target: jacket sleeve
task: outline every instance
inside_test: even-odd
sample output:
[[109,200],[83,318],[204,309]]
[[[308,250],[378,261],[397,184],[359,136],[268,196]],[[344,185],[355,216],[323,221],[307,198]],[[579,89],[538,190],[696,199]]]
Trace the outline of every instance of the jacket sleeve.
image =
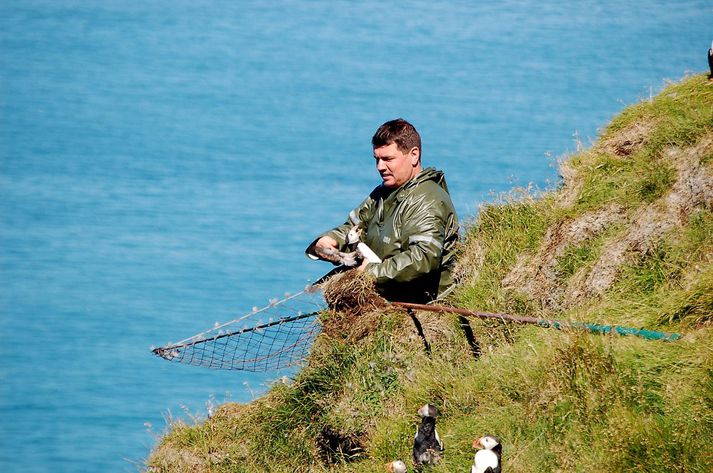
[[313,259],[317,258],[314,252],[314,248],[318,240],[324,236],[330,236],[336,240],[338,244],[338,249],[343,252],[346,248],[346,237],[350,229],[354,226],[365,225],[374,213],[375,203],[371,194],[362,203],[349,213],[347,220],[342,224],[330,230],[319,235],[308,247],[305,252],[307,256]]
[[404,214],[402,224],[402,242],[405,241],[406,246],[403,251],[385,260],[381,263],[371,263],[366,266],[365,270],[376,277],[377,284],[384,284],[390,281],[399,282],[408,282],[426,274],[440,267],[442,258],[448,214],[442,202],[431,200],[425,200],[414,204],[412,208]]

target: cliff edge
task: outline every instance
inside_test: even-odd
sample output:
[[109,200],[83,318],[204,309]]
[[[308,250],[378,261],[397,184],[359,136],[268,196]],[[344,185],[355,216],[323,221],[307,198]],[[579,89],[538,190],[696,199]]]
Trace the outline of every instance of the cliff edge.
[[267,394],[248,404],[222,404],[211,418],[170,424],[145,465],[150,472],[384,472],[386,462],[402,458],[412,470],[411,449],[420,406],[429,403],[439,407],[438,430],[446,448],[441,464],[427,470],[435,472],[469,471],[473,458],[472,441],[483,433],[497,435],[503,445],[503,466],[507,472],[576,471],[660,472],[665,471],[708,472],[713,470],[713,244],[713,85],[701,74],[668,86],[657,97],[628,107],[603,130],[594,145],[562,161],[559,188],[537,193],[522,188],[482,206],[477,217],[468,224],[458,263],[459,287],[448,303],[470,309],[682,333],[680,341],[667,342],[518,325],[495,320],[469,319],[481,352],[477,359],[464,334],[463,319],[454,314],[417,313],[431,352],[427,353],[411,318],[403,311],[375,306],[361,314],[324,313],[322,331],[305,366],[293,380],[276,382]]

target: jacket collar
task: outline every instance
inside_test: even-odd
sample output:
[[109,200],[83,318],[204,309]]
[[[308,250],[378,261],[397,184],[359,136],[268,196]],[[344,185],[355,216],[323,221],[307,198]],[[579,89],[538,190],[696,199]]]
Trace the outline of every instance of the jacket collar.
[[423,170],[413,178],[398,188],[394,189],[389,189],[381,185],[382,195],[384,200],[388,199],[393,194],[395,194],[395,199],[400,202],[409,194],[411,190],[420,184],[427,181],[432,180],[440,186],[447,192],[448,191],[443,172],[432,167],[428,167]]

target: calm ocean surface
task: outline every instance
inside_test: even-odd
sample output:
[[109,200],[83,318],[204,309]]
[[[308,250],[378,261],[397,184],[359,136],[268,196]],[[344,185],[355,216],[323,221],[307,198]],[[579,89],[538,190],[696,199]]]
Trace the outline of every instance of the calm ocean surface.
[[385,2],[58,1],[0,1],[0,407],[0,472],[138,471],[169,416],[205,415],[208,399],[248,402],[283,372],[260,375],[214,371],[169,363],[151,355],[149,347],[189,336],[301,288],[332,267],[305,259],[303,249],[317,233],[338,223],[379,181],[371,156],[370,139],[378,124],[400,116],[411,120],[423,135],[425,164],[444,169],[460,216],[466,221],[491,194],[531,182],[542,187],[557,179],[553,158],[575,150],[577,135],[586,145],[617,111],[660,90],[666,80],[707,69],[705,54],[713,36],[713,5],[708,1],[622,1]]

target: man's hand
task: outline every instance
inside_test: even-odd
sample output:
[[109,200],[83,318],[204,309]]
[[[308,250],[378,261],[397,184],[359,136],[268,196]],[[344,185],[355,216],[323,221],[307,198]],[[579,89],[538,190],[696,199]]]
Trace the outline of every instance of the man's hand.
[[316,242],[314,251],[316,255],[321,259],[335,263],[341,263],[341,259],[339,254],[337,241],[333,238],[329,236],[323,236]]
[[364,271],[366,267],[369,263],[368,259],[364,258],[360,265],[356,268],[358,270],[356,271],[362,272]]
[[337,264],[342,264],[349,267],[354,267],[361,263],[363,258],[358,251],[348,253],[340,252],[338,249],[338,243],[333,237],[325,236],[320,238],[314,246],[314,254],[321,259]]
[[327,235],[320,238],[315,245],[317,249],[325,249],[327,248],[338,249],[338,242],[332,237]]

